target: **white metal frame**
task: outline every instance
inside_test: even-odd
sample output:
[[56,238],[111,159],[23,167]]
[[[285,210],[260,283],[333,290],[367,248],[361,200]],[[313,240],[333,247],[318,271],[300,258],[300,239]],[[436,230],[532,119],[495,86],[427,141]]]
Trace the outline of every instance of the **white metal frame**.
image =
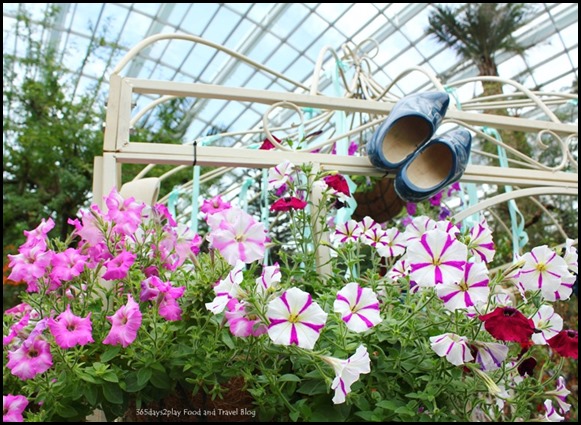
[[[374,168],[365,156],[346,156],[326,154],[314,155],[305,150],[294,150],[277,143],[271,134],[268,115],[275,108],[290,109],[298,113],[302,121],[294,126],[309,124],[302,117],[301,108],[317,108],[330,116],[337,111],[368,114],[372,119],[367,123],[335,136],[310,149],[326,145],[380,123],[395,105],[397,98],[390,94],[391,88],[400,80],[410,76],[428,78],[436,91],[445,89],[439,80],[422,69],[416,67],[406,70],[396,77],[388,87],[380,87],[366,71],[372,58],[358,52],[362,45],[351,48],[344,46],[341,56],[328,48],[323,49],[317,62],[310,88],[294,81],[229,49],[194,36],[178,34],[161,34],[147,38],[129,52],[111,74],[103,155],[95,161],[94,193],[97,204],[114,186],[120,187],[120,163],[193,165],[194,151],[191,145],[175,145],[131,142],[130,129],[146,111],[167,100],[177,97],[187,97],[259,103],[270,106],[260,129],[248,129],[249,132],[263,132],[280,149],[267,151],[211,146],[196,146],[196,163],[201,166],[259,168],[273,167],[286,159],[296,164],[309,163],[322,170],[335,170],[345,174],[380,175],[385,174]],[[542,135],[549,135],[562,149],[562,162],[556,166],[546,166],[505,145],[518,167],[508,168],[470,164],[460,181],[483,184],[516,186],[518,189],[484,201],[458,214],[455,218],[460,219],[498,203],[519,197],[548,194],[561,194],[578,196],[578,182],[577,163],[569,148],[570,143],[578,138],[578,126],[560,122],[548,105],[560,104],[576,99],[576,95],[557,93],[534,93],[516,82],[495,77],[465,79],[447,84],[446,88],[457,88],[484,80],[496,81],[511,86],[517,91],[511,95],[475,98],[464,103],[462,111],[451,104],[444,122],[461,125],[496,144],[504,145],[481,130],[483,126],[535,134],[539,142]],[[154,42],[167,39],[178,39],[209,45],[276,77],[292,83],[297,87],[297,92],[279,92],[204,84],[146,80],[121,76],[121,70],[143,49]],[[342,71],[340,76],[345,93],[344,97],[332,97],[318,94],[318,80],[323,67],[323,58],[330,50],[335,60],[347,62],[357,70],[350,82]],[[514,107],[534,108],[546,116],[543,121],[481,113],[487,109],[510,108]],[[161,96],[132,118],[132,100],[135,93]],[[354,89],[363,87],[371,94],[367,99],[356,98]],[[147,169],[137,177],[144,177]],[[576,171],[563,171],[568,168]]]

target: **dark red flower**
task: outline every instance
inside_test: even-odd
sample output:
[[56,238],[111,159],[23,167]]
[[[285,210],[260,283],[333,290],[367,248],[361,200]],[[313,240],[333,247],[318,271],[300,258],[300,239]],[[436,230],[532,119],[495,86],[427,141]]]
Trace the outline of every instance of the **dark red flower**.
[[346,179],[342,175],[338,174],[329,175],[324,177],[323,179],[326,184],[337,192],[342,193],[347,196],[350,196],[350,191]]
[[[258,148],[261,150],[270,150],[275,149],[275,145],[267,138],[265,138],[262,143],[262,145]],[[274,140],[280,144],[281,143],[282,143],[280,139],[279,140],[276,136],[272,136]]]
[[502,341],[511,341],[525,343],[529,340],[535,331],[534,322],[530,319],[526,318],[523,314],[516,309],[511,307],[498,307],[492,312],[485,315],[479,316],[479,319],[484,322],[485,329],[495,338]]
[[281,198],[276,201],[271,205],[270,209],[271,211],[284,212],[291,210],[302,210],[307,206],[307,202],[303,201],[298,198],[294,197],[284,197],[286,198]]
[[521,362],[518,367],[517,369],[521,377],[522,376],[526,376],[524,375],[532,376],[537,363],[536,359],[532,357],[529,357]]
[[568,357],[578,359],[578,331],[572,330],[563,330],[556,335],[548,340],[549,346],[553,349],[559,354],[564,357]]

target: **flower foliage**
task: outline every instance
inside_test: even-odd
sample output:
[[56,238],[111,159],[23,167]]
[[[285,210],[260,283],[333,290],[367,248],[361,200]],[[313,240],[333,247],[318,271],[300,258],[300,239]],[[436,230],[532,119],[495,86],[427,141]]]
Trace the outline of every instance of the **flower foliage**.
[[[47,237],[54,223],[49,219],[25,234],[27,240],[10,259],[11,277],[28,285],[21,304],[4,313],[4,412],[12,420],[78,420],[99,407],[111,419],[122,416],[129,406],[150,402],[176,392],[221,394],[224,382],[242,377],[262,420],[333,421],[467,421],[481,419],[500,421],[565,418],[570,408],[565,379],[556,380],[564,357],[577,359],[578,331],[565,328],[552,303],[569,297],[577,266],[577,252],[570,243],[562,253],[547,246],[534,248],[505,269],[493,271],[488,267],[494,256],[494,240],[484,217],[474,227],[422,215],[386,226],[367,217],[357,222],[336,213],[350,196],[347,180],[337,173],[313,173],[309,164],[299,167],[287,161],[270,170],[266,179],[273,198],[270,220],[260,219],[217,196],[205,201],[202,208],[208,232],[201,236],[174,219],[163,205],[148,206],[120,196],[115,189],[105,199],[105,212],[95,205],[70,222],[74,230],[65,242]],[[288,231],[283,239],[267,228],[274,220]],[[540,361],[547,362],[541,372],[534,367]]]

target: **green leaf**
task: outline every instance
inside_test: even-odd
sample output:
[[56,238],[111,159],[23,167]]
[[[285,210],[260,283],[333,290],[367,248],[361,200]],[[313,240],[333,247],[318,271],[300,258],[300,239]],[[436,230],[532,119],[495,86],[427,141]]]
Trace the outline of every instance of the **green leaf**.
[[101,362],[105,363],[109,361],[118,355],[121,349],[121,346],[113,346],[103,353],[100,357]]
[[227,347],[232,350],[235,348],[235,345],[229,332],[224,332],[226,331],[222,332],[222,340]]
[[77,376],[78,376],[83,380],[90,383],[94,384],[98,384],[99,382],[95,377],[88,373],[80,371],[77,371]]
[[301,380],[298,376],[288,373],[290,374],[285,374],[281,376],[278,380],[280,382],[300,382]]
[[355,412],[355,415],[358,416],[364,420],[369,422],[374,420],[375,417],[374,412],[370,411],[358,411],[360,412]]
[[129,392],[130,393],[137,392],[143,389],[146,385],[146,383],[142,384],[143,385],[138,384],[137,374],[136,373],[132,373],[128,375],[127,376],[125,382],[126,383],[126,387],[125,391]]
[[397,414],[410,416],[414,416],[416,413],[407,406],[402,406],[395,410],[396,415]]
[[159,389],[170,389],[171,387],[171,382],[166,373],[159,372],[157,371],[153,371],[150,380],[153,386]]
[[113,383],[106,383],[102,386],[104,398],[111,403],[116,404],[123,404],[123,392],[119,386]]
[[90,385],[86,385],[84,388],[84,396],[91,406],[96,406],[98,394],[97,387]]
[[142,368],[144,369],[140,369],[137,373],[137,385],[140,386],[145,386],[149,381],[151,377],[153,372],[151,369],[147,368]]
[[311,380],[307,381],[301,385],[297,391],[299,393],[308,395],[323,394],[327,393],[327,387],[324,381],[320,380],[317,381]]
[[109,382],[118,383],[119,381],[119,379],[117,375],[112,371],[107,371],[107,372],[101,375],[101,378],[106,381]]
[[376,404],[377,406],[387,410],[395,411],[395,410],[404,405],[404,403],[400,401],[386,400],[382,400]]
[[58,415],[59,415],[64,418],[70,418],[74,417],[78,415],[78,413],[76,409],[69,405],[64,405],[60,404],[58,410]]

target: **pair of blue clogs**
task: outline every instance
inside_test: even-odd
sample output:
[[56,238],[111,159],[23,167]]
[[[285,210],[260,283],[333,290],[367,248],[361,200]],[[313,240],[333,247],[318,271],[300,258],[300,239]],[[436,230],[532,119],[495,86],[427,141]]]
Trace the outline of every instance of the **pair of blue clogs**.
[[471,146],[471,134],[465,129],[453,130],[431,139],[441,123],[449,105],[449,95],[441,92],[427,92],[408,96],[397,102],[387,119],[381,124],[367,144],[367,155],[374,166],[383,170],[397,173],[394,187],[399,197],[408,202],[418,202],[429,198],[451,184],[458,181],[465,171],[468,162]]

